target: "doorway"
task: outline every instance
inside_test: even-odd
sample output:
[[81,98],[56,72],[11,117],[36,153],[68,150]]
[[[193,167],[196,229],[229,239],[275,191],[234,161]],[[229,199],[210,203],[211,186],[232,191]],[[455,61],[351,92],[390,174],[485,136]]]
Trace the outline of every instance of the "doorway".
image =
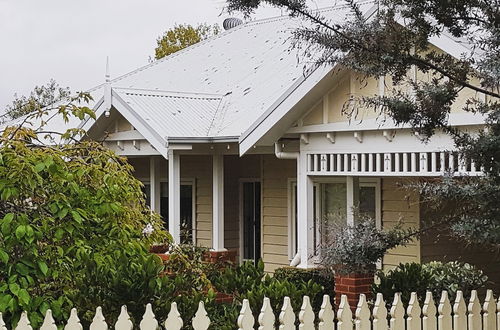
[[244,261],[252,261],[256,264],[260,258],[261,260],[261,183],[258,181],[246,181],[248,180],[240,182],[240,235],[241,259]]

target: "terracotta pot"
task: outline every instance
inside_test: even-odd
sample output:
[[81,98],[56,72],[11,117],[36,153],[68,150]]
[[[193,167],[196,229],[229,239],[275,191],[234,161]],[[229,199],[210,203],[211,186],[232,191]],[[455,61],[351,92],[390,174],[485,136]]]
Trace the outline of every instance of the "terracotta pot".
[[149,252],[157,254],[163,254],[169,251],[169,245],[167,244],[158,244],[156,245],[152,245],[149,250]]

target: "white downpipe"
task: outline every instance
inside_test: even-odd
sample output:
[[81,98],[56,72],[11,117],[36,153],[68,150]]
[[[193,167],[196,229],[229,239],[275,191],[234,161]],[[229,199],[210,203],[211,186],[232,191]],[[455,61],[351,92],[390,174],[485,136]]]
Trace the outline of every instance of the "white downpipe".
[[299,155],[299,152],[286,152],[282,151],[282,146],[279,142],[275,142],[275,154],[278,159],[298,159]]
[[[282,146],[279,142],[275,142],[275,154],[278,159],[293,159],[297,160],[299,157],[299,152],[285,152],[282,150]],[[299,250],[290,262],[290,266],[295,267],[299,265],[301,261],[301,255]]]
[[291,267],[295,267],[299,265],[301,261],[301,257],[300,252],[297,252],[293,259],[291,260],[290,265]]

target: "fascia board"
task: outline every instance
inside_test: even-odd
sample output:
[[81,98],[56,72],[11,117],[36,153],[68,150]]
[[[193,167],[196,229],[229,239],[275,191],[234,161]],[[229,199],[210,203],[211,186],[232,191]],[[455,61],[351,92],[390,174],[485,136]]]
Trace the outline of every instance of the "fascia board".
[[318,83],[328,74],[330,73],[333,67],[328,65],[318,67],[309,75],[304,77],[295,84],[283,95],[246,131],[242,135],[239,140],[240,146],[240,155],[243,155],[255,145],[263,135],[267,133],[291,108],[295,105]]
[[132,109],[116,92],[112,92],[112,104],[119,113],[136,128],[149,143],[163,156],[168,160],[168,150],[166,147],[166,142]]

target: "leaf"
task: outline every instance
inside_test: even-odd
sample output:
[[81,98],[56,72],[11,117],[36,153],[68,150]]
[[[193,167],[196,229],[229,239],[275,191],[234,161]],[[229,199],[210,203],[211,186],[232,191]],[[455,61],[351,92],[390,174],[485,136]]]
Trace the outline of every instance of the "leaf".
[[9,256],[4,250],[0,249],[0,261],[1,261],[5,264],[7,264],[9,259]]
[[48,267],[46,263],[42,261],[39,261],[38,264],[40,271],[45,275],[47,275],[48,271]]
[[28,293],[26,289],[20,289],[19,292],[18,296],[21,301],[25,305],[29,305],[30,299],[29,293]]
[[45,165],[46,167],[45,163],[41,162],[43,163],[39,163],[34,167],[35,171],[36,172],[38,173],[45,169]]
[[17,296],[19,292],[20,288],[18,284],[16,283],[10,283],[9,285],[9,289],[13,294]]
[[24,237],[26,233],[26,227],[23,225],[19,225],[16,229],[15,234],[18,239],[20,239]]

